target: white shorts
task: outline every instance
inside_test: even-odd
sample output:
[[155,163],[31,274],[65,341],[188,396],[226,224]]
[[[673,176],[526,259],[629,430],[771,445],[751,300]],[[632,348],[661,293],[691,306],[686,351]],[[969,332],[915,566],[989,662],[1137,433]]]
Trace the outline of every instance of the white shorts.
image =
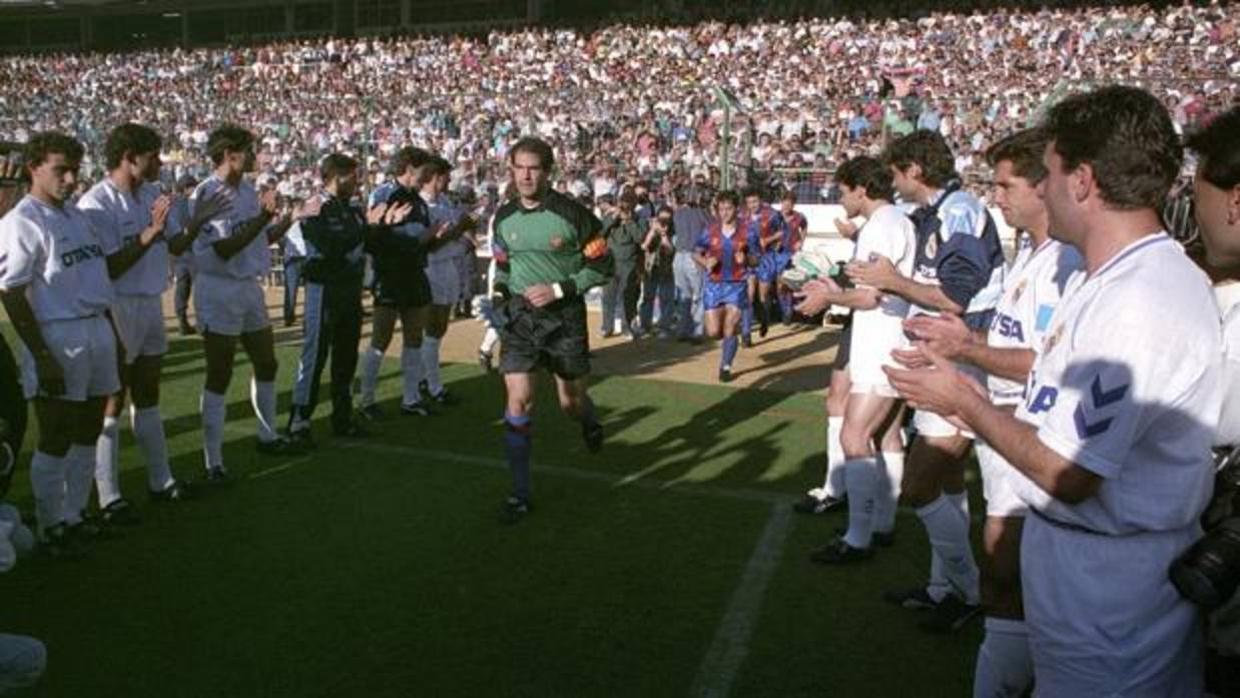
[[201,331],[226,336],[238,336],[262,330],[270,326],[264,293],[261,285],[257,280],[232,278],[209,274],[197,274],[195,278],[193,299],[198,326]]
[[[81,402],[93,397],[109,396],[120,390],[116,341],[110,324],[102,315],[87,318],[40,323],[40,330],[45,342],[64,372],[65,393],[53,398]],[[48,395],[40,389],[34,358],[23,345],[22,358],[22,376],[23,390],[27,399]]]
[[431,261],[426,268],[426,274],[431,288],[432,304],[443,306],[455,305],[459,301],[461,294],[461,276],[454,257],[439,261]]
[[138,356],[161,356],[167,352],[167,341],[161,300],[161,296],[118,296],[111,309],[112,314],[122,345],[125,365],[131,365]]
[[987,515],[993,517],[1025,517],[1028,513],[1028,505],[1018,497],[1015,481],[1027,479],[983,440],[979,439],[974,442],[982,480]]
[[[916,410],[913,419],[913,425],[918,434],[928,437],[937,438],[960,436],[970,440],[975,439],[975,434],[970,431],[960,429],[944,418],[937,414],[923,410]],[[978,382],[984,388],[986,384],[986,374],[970,364],[958,363],[954,366],[961,373],[971,377]]]

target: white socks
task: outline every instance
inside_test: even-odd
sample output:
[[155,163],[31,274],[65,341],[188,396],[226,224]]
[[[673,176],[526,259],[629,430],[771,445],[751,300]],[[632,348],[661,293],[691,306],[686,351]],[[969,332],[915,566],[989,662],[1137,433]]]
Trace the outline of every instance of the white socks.
[[846,491],[845,472],[844,466],[846,459],[841,441],[841,434],[844,421],[843,417],[830,416],[828,420],[827,449],[828,463],[823,488],[826,493],[833,497],[842,497]]
[[440,375],[440,351],[441,339],[428,335],[424,337],[421,349],[423,367],[430,395],[437,395],[443,390],[443,386]]
[[380,366],[384,355],[383,351],[372,346],[363,352],[361,358],[361,390],[360,407],[366,407],[374,404]]
[[868,548],[871,544],[874,525],[875,494],[878,483],[878,459],[872,456],[866,457],[850,458],[841,468],[844,472],[848,496],[848,512],[849,525],[844,541],[854,548]]
[[222,450],[224,425],[225,421],[225,395],[204,390],[201,396],[202,427],[204,443],[204,461],[207,469],[223,467]]
[[31,482],[36,508],[37,531],[42,534],[45,530],[64,521],[64,509],[66,493],[66,459],[50,455],[35,449],[31,464]]
[[402,349],[401,359],[403,383],[403,390],[402,405],[409,405],[418,404],[421,400],[421,394],[418,386],[423,377],[422,346],[404,345]]
[[1024,695],[1033,684],[1034,675],[1025,622],[1018,620],[986,617],[985,622],[985,636],[979,649],[976,662],[973,694],[974,698],[1017,698]]
[[[152,492],[161,492],[173,484],[174,479],[169,466],[164,428],[158,405],[139,409],[130,404],[131,424],[137,443],[143,454],[147,465],[148,489]],[[102,501],[103,494],[101,486],[100,496]]]
[[498,342],[500,338],[499,333],[492,327],[488,326],[484,332],[484,336],[480,345],[480,351],[487,353],[491,353]]
[[64,520],[72,526],[82,522],[83,514],[87,507],[94,482],[96,446],[92,445],[71,444],[65,457],[66,491],[64,506]]
[[947,496],[941,496],[929,504],[918,509],[917,513],[925,526],[933,550],[942,561],[942,570],[953,590],[968,604],[979,604],[979,572],[972,555],[969,538],[969,526],[967,520],[961,516],[960,511]]
[[897,452],[882,452],[879,457],[875,495],[874,516],[874,531],[882,533],[891,533],[894,529],[896,516],[901,489],[901,484],[904,468],[904,451]]
[[121,498],[118,475],[119,423],[116,417],[104,416],[102,429],[96,443],[94,478],[98,491],[99,505],[101,509]]
[[251,378],[251,401],[258,423],[258,440],[267,443],[277,440],[277,436],[275,424],[276,414],[276,395],[274,382],[261,382]]

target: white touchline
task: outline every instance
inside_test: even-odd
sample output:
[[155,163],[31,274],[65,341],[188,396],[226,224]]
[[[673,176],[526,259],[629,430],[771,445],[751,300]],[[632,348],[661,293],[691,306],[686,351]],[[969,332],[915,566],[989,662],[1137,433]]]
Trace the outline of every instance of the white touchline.
[[[636,478],[632,475],[620,475],[580,468],[541,464],[536,461],[532,465],[533,472],[598,482],[618,488],[629,487],[712,497],[774,504],[785,501],[786,495],[766,491],[723,487],[685,482],[656,481]],[[437,460],[475,465],[495,469],[508,470],[507,462],[501,458],[463,454],[447,451],[369,442],[356,442],[349,447],[375,452],[402,455],[415,455]]]
[[734,681],[749,651],[749,643],[765,597],[768,585],[782,555],[784,544],[791,526],[791,508],[774,503],[765,527],[747,563],[742,576],[699,668],[690,693],[695,698],[724,698],[730,695]]

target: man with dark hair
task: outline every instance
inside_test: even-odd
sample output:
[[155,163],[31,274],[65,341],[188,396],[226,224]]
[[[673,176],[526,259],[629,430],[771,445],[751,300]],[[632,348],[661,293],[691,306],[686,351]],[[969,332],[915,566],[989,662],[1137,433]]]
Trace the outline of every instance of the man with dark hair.
[[[847,531],[813,553],[812,560],[825,564],[843,564],[870,558],[874,544],[889,545],[892,540],[903,469],[903,446],[900,440],[903,408],[881,367],[890,363],[891,353],[904,345],[903,323],[908,311],[908,301],[897,295],[883,295],[872,287],[860,286],[845,289],[829,278],[808,282],[802,290],[804,298],[798,310],[812,317],[836,304],[854,309],[850,334],[849,393],[839,436],[844,453],[844,481],[848,496],[849,525]],[[877,159],[859,156],[843,163],[835,175],[843,194],[841,202],[848,218],[864,217],[866,222],[857,232],[854,259],[866,261],[880,257],[890,261],[904,276],[912,275],[916,241],[912,222],[892,204],[893,194],[891,172]]]
[[[1210,124],[1189,136],[1186,145],[1197,154],[1198,162],[1193,187],[1193,203],[1204,249],[1205,264],[1214,278],[1216,297],[1222,312],[1224,352],[1223,383],[1223,406],[1214,444],[1216,448],[1235,449],[1240,446],[1240,296],[1236,295],[1240,287],[1240,141],[1235,137],[1240,131],[1240,108],[1234,108],[1210,120]],[[1207,690],[1214,695],[1236,695],[1240,688],[1240,598],[1234,597],[1210,615],[1208,641],[1210,652],[1207,657]]]
[[779,271],[772,277],[773,289],[781,311],[781,320],[785,326],[791,324],[793,313],[792,293],[780,282],[780,274],[788,268],[794,255],[802,249],[808,230],[808,220],[804,214],[796,210],[797,196],[793,190],[787,188],[780,197],[780,214],[785,223],[785,233],[780,242],[775,268]]
[[644,273],[642,277],[642,296],[639,313],[642,331],[654,332],[654,308],[657,300],[659,311],[659,338],[670,337],[674,310],[673,306],[675,291],[673,272],[674,247],[673,210],[665,205],[659,207],[648,222],[649,229],[642,243]]
[[407,145],[398,151],[393,161],[394,178],[371,192],[369,208],[385,204],[389,207],[408,206],[410,210],[395,226],[392,235],[386,235],[376,240],[371,251],[374,267],[374,306],[370,347],[362,356],[361,415],[373,421],[383,417],[375,396],[380,365],[398,319],[401,323],[402,335],[401,367],[403,384],[400,412],[405,415],[425,417],[431,414],[423,402],[419,385],[424,376],[421,348],[431,300],[431,291],[426,273],[426,254],[431,241],[446,232],[450,226],[444,225],[432,231],[429,208],[417,192],[430,176],[433,156],[427,151]]
[[[969,326],[979,329],[988,327],[1001,291],[1004,257],[996,226],[980,199],[961,189],[950,150],[940,134],[918,130],[893,142],[884,157],[893,175],[891,184],[903,200],[919,206],[911,216],[917,233],[917,257],[912,278],[899,274],[889,260],[856,261],[848,265],[847,272],[852,281],[903,297],[911,303],[910,315],[951,313],[961,315]],[[909,453],[903,493],[904,501],[915,508],[930,538],[932,550],[930,585],[887,595],[888,601],[909,608],[932,608],[935,612],[921,626],[930,633],[954,631],[980,612],[979,572],[973,558],[970,542],[967,493],[964,486],[964,467],[973,436],[935,413],[918,411],[913,420],[917,434]]]
[[[1011,414],[1022,400],[1028,375],[1066,287],[1083,266],[1077,250],[1050,237],[1049,219],[1038,189],[1047,173],[1043,160],[1047,140],[1044,131],[1035,128],[1013,134],[991,146],[986,156],[994,170],[994,200],[1008,224],[1020,231],[1017,255],[1005,273],[1002,296],[988,330],[971,329],[955,315],[923,316],[909,320],[907,328],[925,341],[928,348],[946,358],[971,364],[987,374],[986,384],[991,402]],[[1023,478],[992,447],[979,439],[976,449],[986,503],[981,572],[981,596],[985,615],[985,636],[978,654],[974,683],[976,696],[1023,696],[1032,685],[1033,676],[1020,590],[1020,539],[1028,507],[1019,499],[1014,479]],[[914,365],[921,364],[921,354],[915,350],[904,355]]]
[[22,365],[24,393],[33,403],[39,427],[38,441],[31,465],[32,491],[35,499],[38,534],[46,549],[54,555],[77,553],[84,513],[71,504],[86,501],[78,492],[89,493],[94,472],[95,443],[99,435],[106,398],[119,389],[116,339],[106,312],[115,298],[105,255],[85,216],[66,201],[77,184],[77,173],[84,151],[82,145],[69,136],[53,132],[36,134],[27,145],[24,164],[31,177],[31,191],[0,222],[0,298],[24,346]]
[[443,384],[440,371],[440,354],[442,341],[447,331],[453,306],[459,302],[461,294],[460,260],[470,248],[462,241],[462,235],[476,226],[476,219],[457,208],[446,195],[452,169],[449,161],[437,156],[432,159],[429,174],[420,191],[421,197],[427,204],[432,227],[446,225],[449,229],[428,244],[426,272],[431,292],[431,300],[421,352],[427,396],[437,404],[446,405],[454,403],[456,399]]
[[[173,197],[161,194],[157,184],[161,167],[159,136],[149,127],[127,122],[112,130],[105,143],[105,159],[109,174],[78,199],[77,207],[85,214],[107,257],[108,269],[117,297],[109,310],[122,346],[121,390],[108,399],[96,451],[95,476],[100,512],[105,522],[129,525],[139,522],[131,503],[121,495],[118,470],[119,418],[128,392],[131,399],[130,424],[146,462],[148,495],[155,501],[179,500],[186,495],[185,485],[174,478],[169,465],[162,418],[159,409],[159,388],[163,356],[167,351],[162,296],[168,285],[169,254],[180,254],[188,250],[198,229],[224,205],[222,197],[199,207],[194,218],[184,223],[194,233],[187,235],[167,228]],[[70,505],[85,508],[85,500]],[[87,498],[90,491],[75,493]]]
[[318,212],[294,224],[285,238],[305,256],[306,307],[303,345],[294,384],[288,430],[289,438],[298,443],[312,446],[311,421],[318,399],[320,379],[325,362],[331,358],[332,412],[331,419],[333,432],[338,436],[354,438],[366,436],[366,432],[354,421],[350,386],[356,369],[362,322],[361,298],[365,248],[368,238],[391,232],[377,224],[400,219],[412,209],[408,203],[389,208],[382,204],[364,216],[353,205],[358,183],[358,162],[343,153],[332,153],[319,166],[324,191],[316,196]]
[[208,136],[208,149],[215,171],[195,189],[190,205],[192,216],[222,193],[230,200],[230,207],[214,214],[193,242],[197,280],[195,299],[196,318],[203,336],[207,367],[201,402],[205,468],[208,482],[223,483],[231,479],[222,459],[226,392],[231,381],[237,343],[241,345],[252,364],[251,399],[257,421],[257,450],[262,454],[279,455],[297,451],[297,447],[277,433],[275,380],[278,364],[261,280],[270,272],[270,245],[280,240],[295,220],[318,212],[314,207],[301,207],[293,214],[278,214],[279,205],[274,187],[259,194],[245,176],[255,170],[254,137],[247,131],[235,125],[223,125]]
[[721,383],[731,382],[733,363],[738,351],[738,330],[741,326],[743,310],[748,306],[748,281],[751,269],[756,265],[759,246],[756,229],[742,221],[738,215],[740,198],[734,190],[724,190],[715,195],[714,218],[698,235],[694,249],[694,260],[705,273],[703,292],[704,326],[706,336],[722,340],[718,377]]
[[[1089,696],[1102,695],[1194,696],[1203,694],[1200,611],[1178,593],[1169,578],[1170,563],[1200,536],[1200,517],[1209,499],[1214,472],[1210,449],[1223,399],[1219,317],[1206,277],[1163,230],[1158,210],[1181,165],[1180,144],[1167,111],[1156,98],[1137,88],[1112,86],[1067,98],[1052,108],[1045,119],[1047,177],[1041,186],[1052,236],[1080,250],[1086,274],[1076,274],[1056,311],[1031,371],[1027,393],[1014,415],[992,404],[957,368],[926,346],[920,349],[934,367],[911,371],[889,370],[893,384],[912,405],[947,416],[976,432],[1024,478],[1012,482],[1033,516],[1026,517],[1021,541],[1021,582],[1035,681],[1039,695]],[[1157,323],[1150,322],[1150,308],[1159,308]]]
[[642,247],[648,228],[647,222],[639,218],[636,212],[637,200],[633,192],[625,190],[620,196],[614,214],[604,219],[602,232],[614,263],[615,274],[603,290],[602,305],[602,337],[606,338],[614,335],[615,319],[618,313],[621,318],[622,335],[631,339],[636,337],[647,328],[634,329],[633,325],[637,317],[638,301],[640,296]]
[[758,266],[748,272],[748,302],[742,312],[741,338],[746,347],[751,344],[751,325],[755,314],[759,322],[759,335],[764,338],[769,331],[770,313],[769,305],[771,285],[782,271],[780,264],[782,246],[786,242],[787,226],[779,212],[764,200],[761,190],[756,187],[748,187],[743,194],[745,209],[739,220],[751,228],[760,248],[754,251],[758,259]]
[[580,422],[586,446],[593,453],[602,448],[603,430],[587,392],[587,377],[590,369],[588,331],[584,294],[591,288],[605,283],[614,265],[598,220],[589,211],[571,199],[550,190],[548,182],[554,162],[549,145],[529,136],[518,141],[509,153],[510,172],[518,196],[503,205],[495,217],[493,252],[497,263],[494,300],[502,335],[500,370],[504,374],[507,396],[504,443],[514,488],[502,507],[501,520],[512,524],[530,513],[530,461],[535,368],[545,366],[554,374],[561,409]]

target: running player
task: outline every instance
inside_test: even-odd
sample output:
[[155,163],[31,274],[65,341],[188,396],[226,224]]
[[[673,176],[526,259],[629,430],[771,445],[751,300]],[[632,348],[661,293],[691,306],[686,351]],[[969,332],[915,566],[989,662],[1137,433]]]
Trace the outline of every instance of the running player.
[[54,555],[77,553],[84,511],[70,507],[68,501],[85,501],[77,492],[89,493],[94,473],[95,444],[102,424],[105,399],[120,388],[115,334],[106,313],[114,298],[105,255],[85,216],[66,201],[75,189],[84,149],[79,142],[63,134],[48,131],[31,137],[23,156],[32,181],[29,193],[0,221],[0,298],[22,343],[23,393],[32,400],[39,431],[31,466],[32,489],[35,501],[38,534],[46,549]]
[[[845,457],[844,478],[849,496],[849,524],[847,532],[813,553],[812,560],[826,564],[848,563],[872,556],[871,542],[891,540],[902,471],[903,452],[884,454],[876,447],[880,435],[893,428],[899,429],[902,408],[881,367],[890,361],[891,352],[904,344],[903,322],[908,312],[908,301],[897,295],[883,295],[869,286],[844,289],[829,279],[806,283],[801,311],[812,317],[834,304],[854,308],[850,337],[849,393],[840,438]],[[865,156],[843,162],[836,175],[843,195],[841,202],[849,219],[862,215],[867,220],[857,234],[854,260],[887,259],[905,277],[912,274],[915,251],[915,234],[911,221],[893,205],[892,175],[882,162]]]
[[[223,191],[230,202],[229,208],[213,216],[193,243],[196,284],[194,302],[197,321],[203,336],[207,368],[201,404],[205,464],[208,482],[223,483],[231,479],[223,461],[223,446],[226,393],[232,377],[236,349],[239,342],[252,364],[251,401],[257,421],[257,452],[277,456],[298,451],[297,447],[277,433],[275,379],[278,367],[261,279],[270,272],[270,244],[278,242],[294,221],[294,215],[277,215],[279,204],[273,187],[260,196],[244,175],[255,170],[254,134],[239,126],[228,124],[216,128],[208,137],[207,150],[215,171],[196,188],[191,198],[191,209],[197,216],[197,210]],[[317,213],[315,205],[299,208],[296,218]]]
[[[1203,694],[1201,612],[1172,585],[1168,573],[1173,560],[1201,535],[1200,517],[1209,500],[1214,474],[1211,450],[1222,397],[1221,325],[1208,279],[1163,230],[1159,209],[1181,167],[1181,145],[1169,114],[1157,98],[1137,88],[1112,86],[1068,98],[1051,108],[1043,124],[1050,142],[1043,159],[1048,172],[1042,188],[1052,234],[1081,251],[1086,274],[1076,275],[1052,319],[1032,369],[1026,397],[1013,415],[989,402],[974,383],[943,358],[926,349],[934,368],[911,371],[888,369],[894,385],[913,406],[946,415],[975,431],[1025,479],[1014,481],[1019,497],[1029,508],[1021,540],[1021,584],[1037,693],[1058,696],[1198,696]],[[1158,308],[1158,322],[1150,322],[1150,308]]]
[[[1004,257],[996,226],[980,200],[961,189],[952,152],[937,132],[919,131],[892,142],[884,156],[893,173],[893,185],[903,200],[919,205],[911,216],[917,231],[917,260],[913,278],[902,276],[888,260],[858,261],[847,266],[847,274],[858,284],[868,285],[911,301],[913,313],[950,313],[962,315],[966,323],[979,330],[988,326],[1001,291]],[[888,601],[910,608],[932,608],[936,611],[921,626],[932,633],[956,630],[980,612],[979,573],[970,548],[968,504],[964,483],[964,467],[973,436],[933,412],[914,414],[915,439],[909,453],[903,495],[906,502],[915,508],[927,531],[932,546],[931,577],[929,588],[887,594]]]
[[707,273],[703,291],[704,325],[707,336],[722,340],[721,356],[718,376],[721,382],[730,382],[732,378],[732,365],[738,350],[738,333],[742,319],[742,314],[749,304],[748,285],[749,272],[757,263],[759,244],[757,229],[738,220],[737,216],[740,200],[735,191],[721,191],[715,197],[715,220],[699,234],[695,247],[694,260]]
[[[1083,266],[1077,249],[1050,238],[1048,214],[1037,189],[1047,174],[1042,159],[1047,141],[1042,130],[1032,129],[1016,133],[993,145],[986,155],[994,170],[994,199],[1007,223],[1023,233],[1018,253],[1005,274],[1003,293],[988,331],[972,330],[954,315],[911,318],[906,326],[937,354],[975,366],[986,373],[990,402],[1011,414],[1022,400],[1028,375],[1067,283]],[[1021,533],[1028,508],[1018,497],[1011,479],[1023,477],[981,439],[975,444],[986,503],[981,572],[981,596],[985,617],[985,636],[977,658],[973,693],[977,698],[1025,695],[1032,686],[1033,675],[1021,599],[1019,562]],[[915,349],[905,353],[911,365],[920,365],[921,353]]]
[[504,446],[512,474],[513,490],[502,506],[501,520],[512,524],[530,513],[530,465],[534,372],[540,366],[545,366],[554,374],[561,409],[581,423],[583,437],[591,453],[602,448],[603,430],[586,389],[589,364],[588,329],[584,293],[606,282],[613,265],[598,219],[579,203],[550,189],[548,183],[554,160],[550,145],[538,139],[525,136],[510,149],[509,162],[518,197],[504,204],[496,214],[493,252],[496,257],[495,300],[502,337],[500,367],[504,375],[507,397]]
[[793,317],[793,302],[792,293],[781,283],[779,274],[789,266],[794,255],[802,249],[808,229],[808,221],[804,214],[796,210],[796,193],[790,189],[784,191],[780,198],[780,214],[785,224],[785,235],[781,238],[779,252],[781,257],[776,266],[778,270],[774,277],[774,289],[781,312],[781,320],[784,325],[790,325]]
[[790,258],[784,259],[783,246],[787,239],[787,227],[778,211],[763,200],[760,190],[755,187],[749,187],[744,194],[745,212],[743,221],[750,229],[759,246],[753,251],[759,263],[748,275],[747,288],[748,303],[742,314],[742,336],[746,347],[751,345],[751,325],[755,314],[759,322],[759,337],[765,337],[769,331],[770,309],[768,303],[771,293],[771,284],[775,282]]

